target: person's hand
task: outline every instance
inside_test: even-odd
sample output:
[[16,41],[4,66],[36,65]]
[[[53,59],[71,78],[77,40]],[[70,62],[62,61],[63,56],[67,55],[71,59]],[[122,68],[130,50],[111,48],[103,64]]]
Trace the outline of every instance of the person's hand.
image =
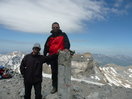
[[62,51],[68,52],[69,50],[70,49],[65,49]]

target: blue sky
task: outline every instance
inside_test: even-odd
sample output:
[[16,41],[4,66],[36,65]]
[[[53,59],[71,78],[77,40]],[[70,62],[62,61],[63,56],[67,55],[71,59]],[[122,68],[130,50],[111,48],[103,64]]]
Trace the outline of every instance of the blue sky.
[[50,34],[51,24],[56,21],[60,23],[62,31],[66,32],[70,40],[71,44],[71,49],[77,52],[87,52],[112,55],[120,54],[132,56],[132,44],[131,46],[132,38],[132,1],[130,0],[58,0],[54,1],[50,0],[36,0],[38,1],[32,0],[1,0],[0,3],[0,43],[0,53],[5,52],[9,52],[17,50],[22,51],[31,51],[33,44],[37,42],[41,44],[42,49],[43,51],[43,46],[47,38]]

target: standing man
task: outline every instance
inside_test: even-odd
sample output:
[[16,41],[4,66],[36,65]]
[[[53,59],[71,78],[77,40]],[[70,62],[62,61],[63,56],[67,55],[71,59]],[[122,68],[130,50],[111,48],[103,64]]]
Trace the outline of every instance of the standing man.
[[[59,51],[59,50],[63,50],[68,51],[70,48],[70,43],[68,38],[66,34],[67,33],[62,32],[60,28],[59,23],[55,22],[52,24],[52,26],[51,35],[49,36],[44,46],[44,56],[51,55],[49,56],[56,55],[57,55]],[[57,93],[58,87],[58,57],[56,58],[51,61],[50,62],[52,73],[52,84],[53,88],[51,92],[53,95],[56,91]]]
[[24,99],[31,99],[31,92],[32,86],[34,86],[35,92],[35,99],[42,99],[41,90],[42,74],[42,66],[44,62],[46,62],[47,59],[39,53],[41,49],[40,44],[36,43],[36,45],[35,43],[32,49],[33,50],[32,53],[29,54],[24,57],[21,63],[20,67],[20,71],[24,78],[24,80],[25,94]]

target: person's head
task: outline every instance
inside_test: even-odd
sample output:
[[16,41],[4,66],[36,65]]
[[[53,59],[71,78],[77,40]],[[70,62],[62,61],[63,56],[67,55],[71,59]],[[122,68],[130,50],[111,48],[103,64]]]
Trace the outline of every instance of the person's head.
[[33,55],[35,55],[39,54],[39,53],[41,49],[41,47],[39,43],[35,43],[32,49],[33,51]]
[[60,29],[59,23],[55,22],[52,24],[52,29],[54,32],[58,32]]

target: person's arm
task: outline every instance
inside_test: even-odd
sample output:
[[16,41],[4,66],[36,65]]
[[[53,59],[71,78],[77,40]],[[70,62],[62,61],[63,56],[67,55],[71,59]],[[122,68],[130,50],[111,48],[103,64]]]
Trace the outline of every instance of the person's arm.
[[49,62],[58,58],[58,54],[52,54],[54,55],[42,56],[42,60],[44,64],[46,61],[47,64],[51,63]]
[[26,55],[22,60],[20,67],[20,71],[23,76],[24,76],[25,71],[26,67]]
[[48,43],[50,37],[49,36],[47,40],[46,41],[46,42],[44,46],[43,55],[46,56],[48,52],[49,48]]
[[64,34],[63,32],[64,36],[64,48],[66,49],[70,49],[70,42],[68,37],[65,32]]

